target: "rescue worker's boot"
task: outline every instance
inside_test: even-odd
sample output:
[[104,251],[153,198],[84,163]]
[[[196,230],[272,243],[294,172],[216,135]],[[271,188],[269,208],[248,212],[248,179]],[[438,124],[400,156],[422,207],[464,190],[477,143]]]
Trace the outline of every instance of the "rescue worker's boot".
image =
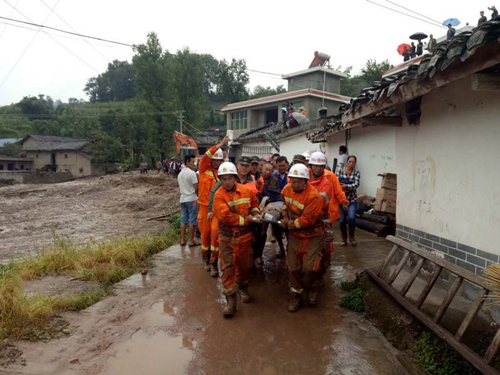
[[210,250],[202,250],[202,259],[204,264],[204,268],[206,271],[210,271]]
[[236,311],[237,299],[237,295],[234,293],[225,297],[227,302],[223,309],[223,315],[224,317],[229,318],[233,316]]
[[357,243],[354,237],[355,229],[355,225],[349,225],[349,240],[352,246],[356,246],[357,244]]
[[341,233],[342,239],[341,246],[346,246],[347,244],[347,223],[342,223],[341,221],[340,226]]
[[308,290],[308,294],[309,304],[312,306],[316,306],[317,304],[318,295],[317,290],[315,287],[312,287],[312,288]]
[[215,261],[210,263],[210,273],[211,277],[217,278],[219,276],[218,267],[218,262],[216,259]]
[[298,311],[300,307],[301,295],[300,293],[292,293],[292,297],[288,305],[288,311],[290,312],[294,312]]
[[252,297],[251,296],[248,292],[248,288],[246,287],[240,287],[239,291],[238,292],[240,296],[243,303],[248,303],[252,301]]

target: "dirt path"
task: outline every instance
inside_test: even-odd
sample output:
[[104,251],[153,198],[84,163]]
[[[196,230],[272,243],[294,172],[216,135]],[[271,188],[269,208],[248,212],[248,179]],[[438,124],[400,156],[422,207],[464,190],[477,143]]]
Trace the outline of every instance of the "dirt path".
[[89,238],[99,240],[123,235],[132,236],[158,232],[165,227],[165,222],[146,221],[147,218],[174,213],[179,210],[178,200],[179,196],[177,181],[172,177],[154,172],[142,176],[136,172],[84,179],[58,184],[36,185],[14,185],[0,188],[0,263],[35,251],[35,247],[40,247],[52,241],[52,233],[65,236],[76,242],[82,242]]
[[155,256],[155,267],[144,277],[137,274],[116,286],[116,293],[84,312],[64,314],[61,318],[69,322],[70,336],[52,340],[45,343],[21,341],[8,349],[13,353],[10,364],[3,363],[0,374],[118,374],[122,375],[135,374],[343,374],[380,374],[401,375],[406,373],[397,359],[398,354],[375,328],[359,314],[347,311],[339,307],[341,281],[353,278],[357,271],[378,264],[389,250],[387,243],[369,234],[360,234],[358,248],[338,248],[334,255],[334,263],[327,277],[327,284],[321,295],[320,304],[315,308],[304,308],[294,314],[287,312],[287,280],[283,261],[274,259],[275,245],[267,243],[264,272],[253,274],[250,290],[255,299],[251,304],[240,305],[234,318],[229,320],[221,316],[221,285],[203,270],[199,249],[182,248],[175,246]]

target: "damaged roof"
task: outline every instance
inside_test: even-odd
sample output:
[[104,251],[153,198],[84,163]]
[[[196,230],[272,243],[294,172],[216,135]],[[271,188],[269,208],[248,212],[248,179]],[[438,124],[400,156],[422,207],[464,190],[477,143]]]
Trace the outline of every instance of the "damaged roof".
[[337,114],[330,117],[330,121],[320,130],[308,136],[309,141],[320,142],[325,141],[327,136],[359,125],[356,121],[364,117],[380,115],[384,111],[396,105],[408,102],[453,81],[500,64],[500,20],[486,22],[471,31],[460,33],[450,40],[446,40],[438,44],[433,52],[425,55],[421,59],[409,65],[407,70],[396,74],[387,76],[374,83],[372,87],[368,87],[362,90],[358,97],[352,98],[349,104],[341,105]]
[[[56,151],[82,151],[84,147],[88,142],[88,140],[82,139],[63,137],[54,136],[46,135],[28,135],[17,142],[22,146],[23,151],[45,151],[49,152]],[[36,141],[32,144],[24,144],[30,138]]]

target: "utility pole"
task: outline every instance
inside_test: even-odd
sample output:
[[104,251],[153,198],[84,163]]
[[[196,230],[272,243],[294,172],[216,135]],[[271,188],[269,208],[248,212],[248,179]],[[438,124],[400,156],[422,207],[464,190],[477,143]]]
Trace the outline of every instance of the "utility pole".
[[179,111],[177,111],[175,112],[178,120],[179,121],[180,129],[180,133],[183,133],[183,125],[184,115],[185,111],[183,110]]

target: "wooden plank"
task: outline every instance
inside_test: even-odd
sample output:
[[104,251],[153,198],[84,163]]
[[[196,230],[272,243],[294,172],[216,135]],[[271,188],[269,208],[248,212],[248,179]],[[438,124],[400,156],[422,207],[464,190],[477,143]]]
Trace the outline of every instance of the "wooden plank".
[[425,259],[419,256],[419,260],[417,264],[413,270],[412,273],[407,281],[399,293],[403,296],[405,296],[408,291],[416,278],[418,275],[424,263]]
[[500,90],[500,73],[476,73],[471,76],[472,91],[496,91]]
[[476,316],[485,301],[486,296],[490,293],[488,290],[483,288],[478,298],[474,302],[466,317],[465,317],[455,335],[456,340],[460,342],[465,332],[473,320]]
[[426,315],[415,307],[412,303],[401,296],[398,292],[388,285],[371,270],[365,270],[369,276],[375,281],[402,306],[428,327],[439,337],[445,341],[482,373],[488,375],[500,375],[500,372],[490,366],[474,352],[469,348],[456,340],[452,334],[434,322]]
[[369,117],[363,117],[361,121],[361,125],[364,127],[369,126],[402,126],[403,121],[401,116],[371,116]]
[[405,264],[409,257],[411,253],[410,251],[405,249],[404,252],[404,254],[398,265],[394,271],[391,275],[388,281],[388,284],[391,285],[393,285],[392,284],[400,273]]
[[416,305],[417,308],[420,308],[427,297],[438,278],[442,268],[441,266],[436,265],[436,268],[432,276],[428,281],[428,282],[421,293],[415,305]]
[[474,284],[478,285],[486,289],[489,289],[485,282],[485,279],[459,266],[457,266],[430,252],[422,249],[411,243],[403,240],[399,238],[392,236],[386,236],[387,240],[403,248],[409,249],[411,251],[440,266],[451,271],[453,273],[460,276]]
[[498,329],[496,334],[487,350],[485,354],[484,359],[488,364],[492,362],[496,356],[500,347],[500,329]]
[[457,277],[451,287],[444,299],[443,302],[440,306],[434,318],[434,322],[439,323],[447,309],[451,303],[453,299],[461,285],[463,281],[463,278],[459,277]]
[[398,245],[394,245],[390,252],[385,259],[382,265],[377,273],[378,275],[382,275],[383,272],[387,266],[394,256],[397,251],[399,247]]

